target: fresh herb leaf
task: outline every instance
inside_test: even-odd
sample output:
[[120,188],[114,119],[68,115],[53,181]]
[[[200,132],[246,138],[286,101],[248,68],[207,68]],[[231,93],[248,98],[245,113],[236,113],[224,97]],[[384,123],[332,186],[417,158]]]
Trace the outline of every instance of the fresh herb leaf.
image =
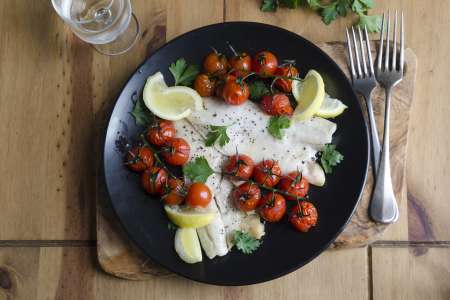
[[373,0],[354,0],[351,7],[354,12],[359,14],[360,13],[364,13],[369,9],[373,8],[374,7],[374,3]]
[[167,226],[169,230],[177,230],[178,228],[176,225],[169,221]]
[[184,166],[183,167],[183,174],[187,177],[193,182],[201,182],[205,183],[210,175],[212,175],[214,171],[211,168],[208,163],[208,162],[205,157],[201,156],[202,157],[197,157],[195,160],[190,162]]
[[279,0],[280,7],[281,6],[287,7],[293,9],[299,7],[301,1],[299,0]]
[[268,88],[266,86],[263,81],[258,80],[256,81],[255,81],[250,84],[249,85],[250,99],[253,100],[258,100],[262,97],[270,92]]
[[335,20],[338,14],[336,7],[337,7],[338,2],[336,1],[326,6],[321,10],[321,14],[323,22],[328,25],[334,20]]
[[220,146],[222,147],[227,144],[230,140],[229,136],[228,136],[226,131],[228,126],[218,126],[210,125],[209,128],[210,130],[206,136],[205,145],[209,147],[212,146],[218,141]]
[[347,15],[347,11],[350,9],[350,5],[348,0],[340,0],[337,2],[336,9],[337,13],[341,16],[345,17]]
[[130,113],[134,118],[137,125],[147,125],[153,121],[154,117],[152,113],[150,111],[146,106],[142,98],[139,98],[135,103],[133,109]]
[[238,250],[242,251],[245,254],[251,254],[261,245],[261,241],[254,238],[247,233],[238,230],[234,230],[234,242]]
[[284,134],[283,129],[289,128],[291,124],[289,118],[285,116],[275,116],[270,118],[267,128],[270,134],[276,138],[281,139],[282,139]]
[[320,0],[307,0],[307,3],[311,9],[316,10],[318,10],[322,8],[323,7],[320,2]]
[[277,10],[279,3],[278,5],[278,0],[263,0],[260,9],[264,12],[273,12]]
[[341,153],[336,150],[335,151],[336,146],[332,144],[329,144],[325,145],[323,152],[322,150],[320,161],[323,168],[326,174],[328,174],[332,173],[332,167],[336,166],[342,161],[344,157]]
[[198,66],[196,65],[188,65],[185,60],[184,58],[179,58],[176,62],[171,64],[169,67],[169,69],[173,76],[175,80],[175,85],[178,85],[191,86],[193,81],[194,81],[196,76],[199,74],[200,70]]
[[381,26],[382,18],[380,15],[373,15],[369,16],[364,14],[359,14],[359,22],[356,24],[362,28],[364,28],[366,25],[369,32],[378,32],[381,30]]

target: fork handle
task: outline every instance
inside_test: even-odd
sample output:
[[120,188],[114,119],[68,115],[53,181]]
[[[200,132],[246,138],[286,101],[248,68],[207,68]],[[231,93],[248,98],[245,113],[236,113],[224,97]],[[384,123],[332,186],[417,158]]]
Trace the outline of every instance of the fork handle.
[[386,91],[385,114],[384,125],[383,146],[378,171],[376,178],[375,186],[370,207],[371,218],[380,223],[391,223],[395,221],[398,214],[398,209],[392,185],[390,165],[389,134],[391,87],[387,87]]
[[369,123],[371,145],[370,150],[371,148],[372,169],[375,179],[377,175],[380,159],[381,148],[375,118],[373,108],[371,97],[371,91],[363,95],[367,108]]

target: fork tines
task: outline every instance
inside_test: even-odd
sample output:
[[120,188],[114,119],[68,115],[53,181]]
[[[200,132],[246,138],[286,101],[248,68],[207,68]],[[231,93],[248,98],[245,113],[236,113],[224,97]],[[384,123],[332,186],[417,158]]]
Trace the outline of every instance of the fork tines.
[[[346,29],[346,34],[348,54],[350,63],[350,67],[352,79],[353,80],[374,76],[374,69],[372,61],[372,56],[369,37],[368,38],[367,26],[364,27],[364,38],[360,27],[357,27],[356,31],[358,32],[358,39],[355,33],[355,29],[352,25],[351,30],[351,36],[348,31],[350,30]],[[356,68],[355,64],[354,57],[356,57]]]
[[[400,45],[397,44],[398,26],[398,14],[396,9],[394,17],[393,42],[392,49],[392,57],[390,57],[390,49],[391,51],[390,40],[391,30],[390,26],[391,22],[390,11],[388,11],[387,16],[384,12],[382,21],[380,37],[380,42],[377,60],[377,71],[398,71],[403,72],[404,64],[404,29],[403,12],[400,13]],[[397,65],[397,48],[400,47],[400,53],[399,62]],[[384,40],[385,30],[386,32],[386,38],[384,42]],[[383,59],[383,51],[385,51]],[[384,43],[386,44],[384,47]],[[386,27],[387,22],[387,29]]]

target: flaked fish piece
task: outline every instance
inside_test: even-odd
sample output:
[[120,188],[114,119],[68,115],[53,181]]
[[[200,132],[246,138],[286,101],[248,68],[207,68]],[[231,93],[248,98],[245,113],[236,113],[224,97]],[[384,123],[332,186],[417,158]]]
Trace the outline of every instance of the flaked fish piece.
[[214,98],[204,98],[204,111],[192,113],[188,118],[189,122],[205,138],[209,130],[209,125],[228,126],[227,132],[231,142],[222,147],[216,146],[217,150],[225,155],[233,155],[237,151],[251,156],[254,161],[258,162],[264,159],[277,159],[284,174],[297,170],[301,172],[306,171],[304,175],[312,184],[323,185],[324,174],[322,168],[314,166],[317,152],[323,149],[325,144],[331,143],[333,134],[336,130],[336,124],[323,118],[315,117],[307,121],[293,122],[285,132],[283,139],[276,139],[268,132],[267,127],[270,117],[263,112],[255,103],[248,101],[238,106],[229,105],[224,102]]

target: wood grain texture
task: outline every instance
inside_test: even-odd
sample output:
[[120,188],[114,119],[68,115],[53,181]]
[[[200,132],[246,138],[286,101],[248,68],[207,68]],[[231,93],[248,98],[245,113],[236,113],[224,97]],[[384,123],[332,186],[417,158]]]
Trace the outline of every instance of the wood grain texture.
[[[367,250],[362,248],[345,251],[327,252],[300,270],[284,277],[267,283],[243,287],[220,287],[198,283],[175,276],[164,278],[158,277],[153,280],[141,282],[120,280],[97,270],[91,260],[96,256],[92,253],[93,248],[77,248],[66,247],[62,248],[0,248],[0,299],[85,299],[215,299],[238,299],[298,299],[302,298],[319,299],[368,299],[368,271],[366,266],[367,256]],[[326,285],[321,287],[325,281]]]
[[450,299],[450,248],[431,248],[423,247],[401,248],[380,248],[374,247],[372,250],[372,259],[373,299],[376,300],[394,299],[399,300],[403,299],[408,300],[431,299]]

